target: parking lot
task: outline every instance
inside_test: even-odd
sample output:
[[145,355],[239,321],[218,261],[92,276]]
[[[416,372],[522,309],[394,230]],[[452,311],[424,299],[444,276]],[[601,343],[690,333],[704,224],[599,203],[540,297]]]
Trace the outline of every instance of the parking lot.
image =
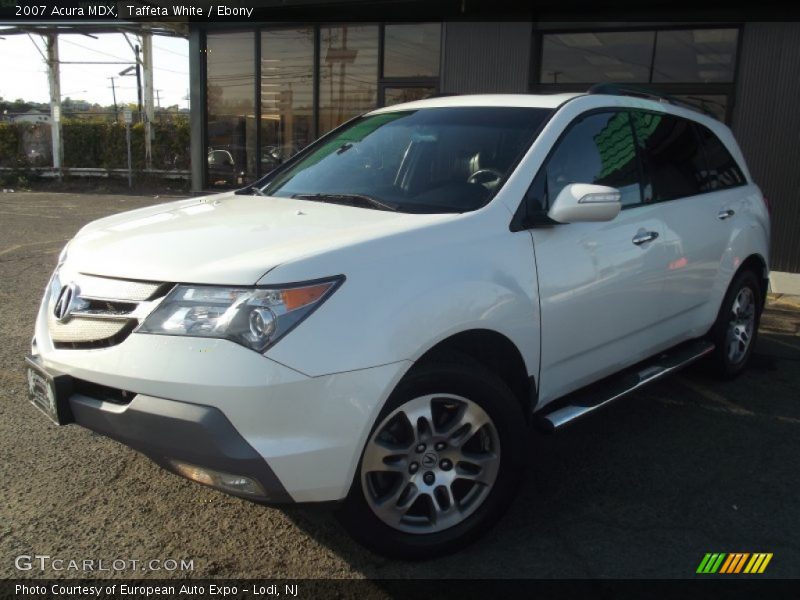
[[108,214],[166,200],[147,197],[28,193],[0,194],[0,463],[0,577],[83,576],[82,572],[43,573],[16,570],[13,557],[26,553],[78,560],[191,559],[194,571],[120,572],[124,577],[191,577],[570,578],[576,577],[655,578],[691,578],[706,552],[774,552],[774,557],[763,577],[800,577],[800,309],[790,298],[773,300],[765,316],[751,369],[734,382],[718,383],[694,368],[650,387],[554,435],[532,435],[530,469],[512,509],[490,535],[457,555],[424,563],[400,563],[373,555],[354,544],[324,508],[299,507],[277,510],[233,498],[166,473],[130,449],[78,427],[54,427],[26,401],[23,363],[41,294],[62,246],[84,223]]

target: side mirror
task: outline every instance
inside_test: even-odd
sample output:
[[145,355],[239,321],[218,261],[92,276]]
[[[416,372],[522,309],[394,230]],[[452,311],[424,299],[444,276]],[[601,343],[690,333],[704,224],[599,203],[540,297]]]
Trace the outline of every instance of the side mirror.
[[556,198],[548,212],[548,217],[559,223],[588,222],[611,221],[618,215],[621,209],[621,192],[617,189],[612,187],[590,184],[574,183],[566,185]]

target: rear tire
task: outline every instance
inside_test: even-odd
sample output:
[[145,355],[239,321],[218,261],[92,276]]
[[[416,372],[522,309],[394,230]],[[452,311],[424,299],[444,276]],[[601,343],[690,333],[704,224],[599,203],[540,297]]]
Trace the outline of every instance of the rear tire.
[[413,368],[392,393],[371,431],[361,457],[349,494],[337,515],[343,525],[358,542],[375,552],[390,557],[411,560],[420,560],[455,552],[482,535],[500,518],[512,500],[524,464],[526,424],[520,404],[504,381],[478,363],[464,357],[464,361],[429,364]]
[[737,274],[728,289],[716,322],[708,334],[708,339],[716,345],[708,363],[714,375],[724,379],[733,379],[744,370],[749,360],[756,342],[763,304],[763,293],[758,277],[753,271],[748,269]]

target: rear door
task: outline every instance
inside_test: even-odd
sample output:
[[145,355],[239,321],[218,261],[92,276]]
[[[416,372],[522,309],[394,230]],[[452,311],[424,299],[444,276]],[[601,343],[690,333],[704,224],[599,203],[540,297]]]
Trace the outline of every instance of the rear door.
[[664,273],[664,292],[661,301],[661,328],[676,342],[705,333],[718,308],[709,302],[719,296],[712,291],[719,280],[719,273],[735,222],[740,195],[735,188],[746,183],[743,174],[722,144],[710,130],[692,121],[668,114],[634,110],[632,117],[645,172],[645,194],[661,207],[664,221],[664,246],[667,253],[667,267]]
[[534,180],[527,199],[530,207],[544,213],[562,188],[569,183],[592,183],[617,187],[622,193],[623,211],[611,222],[575,223],[532,228],[541,308],[541,369],[539,385],[540,401],[546,402],[647,357],[655,351],[660,341],[651,334],[658,318],[666,256],[663,241],[664,228],[659,206],[644,204],[638,163],[629,115],[623,110],[592,111],[576,119],[558,141]]

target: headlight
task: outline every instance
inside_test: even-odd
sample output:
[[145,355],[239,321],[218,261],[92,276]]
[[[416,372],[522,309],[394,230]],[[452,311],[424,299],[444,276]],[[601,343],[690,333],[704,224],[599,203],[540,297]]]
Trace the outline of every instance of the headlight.
[[331,295],[344,278],[338,277],[330,279],[289,286],[256,288],[180,285],[176,286],[136,330],[140,333],[216,338],[228,339],[262,353],[307,317]]

